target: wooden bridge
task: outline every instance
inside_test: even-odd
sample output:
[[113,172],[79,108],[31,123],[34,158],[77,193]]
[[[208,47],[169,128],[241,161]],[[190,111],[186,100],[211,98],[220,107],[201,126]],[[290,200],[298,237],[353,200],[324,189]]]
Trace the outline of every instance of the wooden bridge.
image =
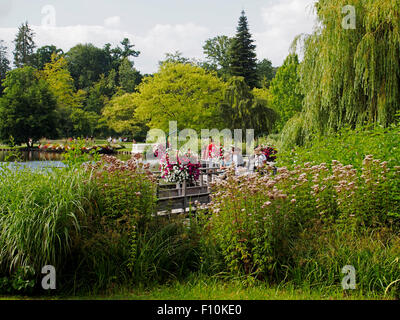
[[181,214],[197,211],[193,204],[197,201],[201,204],[208,204],[210,201],[210,192],[211,194],[210,184],[216,177],[222,173],[219,168],[200,168],[200,175],[199,180],[191,184],[186,182],[180,183],[170,183],[166,184],[161,181],[158,185],[157,195],[158,199],[158,215]]

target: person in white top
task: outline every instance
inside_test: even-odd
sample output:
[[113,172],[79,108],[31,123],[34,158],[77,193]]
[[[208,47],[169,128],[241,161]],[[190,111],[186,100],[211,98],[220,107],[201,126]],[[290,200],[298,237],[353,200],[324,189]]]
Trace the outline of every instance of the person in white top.
[[231,151],[228,156],[225,162],[225,166],[229,166],[233,164],[235,167],[235,168],[244,166],[244,161],[239,148],[235,148],[235,146],[231,146]]

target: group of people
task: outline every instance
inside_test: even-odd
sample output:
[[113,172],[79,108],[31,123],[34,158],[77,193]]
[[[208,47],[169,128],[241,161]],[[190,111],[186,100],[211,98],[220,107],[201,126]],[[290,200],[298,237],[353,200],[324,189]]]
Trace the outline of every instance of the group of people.
[[[238,147],[234,145],[231,145],[228,152],[225,152],[222,147],[217,146],[211,138],[208,145],[203,151],[202,159],[207,161],[210,167],[219,167],[222,169],[233,165],[237,169],[245,166],[245,162],[242,155],[242,150]],[[260,146],[255,148],[254,155],[250,157],[247,167],[248,171],[258,171],[266,167],[267,162],[267,158],[262,151],[262,147]]]
[[[113,138],[110,136],[107,140],[107,142],[111,144],[111,143],[116,144],[119,142],[119,143],[123,142],[127,142],[128,140],[128,138],[124,137],[119,137],[118,139],[114,138]],[[135,143],[134,139],[133,142],[134,143]]]

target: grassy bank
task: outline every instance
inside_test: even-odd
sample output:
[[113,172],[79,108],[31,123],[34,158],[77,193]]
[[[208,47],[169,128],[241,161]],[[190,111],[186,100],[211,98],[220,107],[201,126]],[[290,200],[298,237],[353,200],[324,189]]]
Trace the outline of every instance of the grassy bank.
[[83,300],[383,300],[392,300],[397,298],[391,294],[385,295],[380,295],[373,292],[362,293],[358,290],[352,290],[344,291],[341,287],[329,288],[317,288],[304,285],[303,287],[296,287],[289,283],[280,285],[270,286],[265,283],[260,283],[250,286],[243,285],[243,282],[236,280],[223,280],[216,278],[210,278],[193,276],[186,280],[172,282],[167,284],[150,287],[139,287],[130,289],[124,288],[115,288],[101,294],[81,295],[74,296],[56,295],[31,297],[27,296],[0,296],[0,300],[20,299]]

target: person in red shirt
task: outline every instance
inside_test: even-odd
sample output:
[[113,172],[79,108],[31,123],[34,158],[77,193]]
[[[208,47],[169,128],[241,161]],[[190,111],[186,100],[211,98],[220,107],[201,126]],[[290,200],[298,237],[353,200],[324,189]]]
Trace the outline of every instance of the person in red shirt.
[[216,151],[216,145],[214,143],[212,138],[210,138],[210,142],[207,148],[207,153],[208,159],[212,159],[215,155]]

